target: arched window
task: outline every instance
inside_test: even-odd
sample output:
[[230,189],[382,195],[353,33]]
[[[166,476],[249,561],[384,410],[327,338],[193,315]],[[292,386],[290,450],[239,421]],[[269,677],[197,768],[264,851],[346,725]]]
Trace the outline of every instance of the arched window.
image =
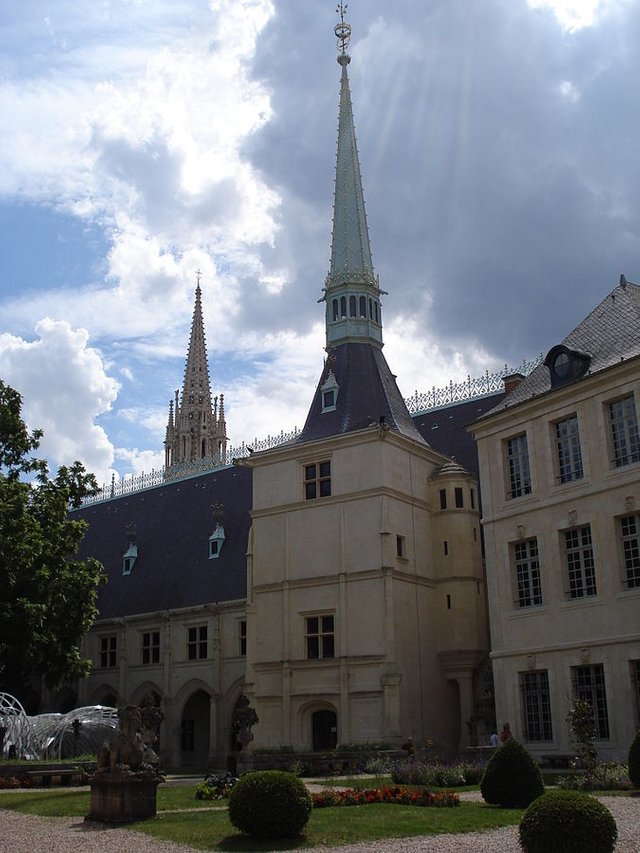
[[375,321],[379,323],[379,315],[378,302],[376,301],[375,300],[374,305]]
[[360,317],[365,317],[366,319],[366,299],[364,296],[360,296],[359,301],[359,313]]
[[347,305],[346,298],[347,297],[343,296],[340,299],[340,311],[341,317],[346,317],[347,315]]
[[336,321],[338,318],[338,301],[337,299],[333,299],[333,304],[332,302],[333,310],[333,321]]
[[357,313],[356,302],[356,298],[353,294],[349,298],[349,312],[351,317],[355,317]]
[[373,319],[373,304],[371,299],[369,299],[369,315],[370,319]]

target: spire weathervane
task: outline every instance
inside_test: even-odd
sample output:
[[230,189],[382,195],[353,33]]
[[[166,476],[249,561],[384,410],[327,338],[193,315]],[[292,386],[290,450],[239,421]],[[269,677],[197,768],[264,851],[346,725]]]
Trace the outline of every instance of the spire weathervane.
[[337,47],[341,55],[346,55],[350,40],[351,34],[351,28],[350,24],[346,23],[344,18],[348,8],[348,4],[340,2],[336,9],[336,13],[340,15],[340,23],[335,25],[334,30],[337,40]]

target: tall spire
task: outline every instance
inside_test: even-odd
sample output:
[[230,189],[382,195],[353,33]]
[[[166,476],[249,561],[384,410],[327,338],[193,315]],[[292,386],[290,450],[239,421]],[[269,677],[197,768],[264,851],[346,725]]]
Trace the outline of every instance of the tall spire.
[[338,62],[342,67],[341,79],[331,256],[330,269],[325,282],[324,297],[326,304],[326,341],[328,350],[336,344],[348,341],[362,341],[382,346],[382,327],[379,280],[374,272],[366,216],[347,67],[351,60],[347,50],[352,29],[344,19],[347,6],[341,2],[336,10],[340,15],[340,22],[334,29],[338,42]]
[[225,462],[227,439],[223,405],[218,413],[213,411],[201,298],[201,274],[199,269],[196,274],[197,283],[189,344],[185,368],[181,401],[176,390],[175,406],[171,401],[165,443],[165,467],[169,469],[183,463],[209,458],[213,462]]

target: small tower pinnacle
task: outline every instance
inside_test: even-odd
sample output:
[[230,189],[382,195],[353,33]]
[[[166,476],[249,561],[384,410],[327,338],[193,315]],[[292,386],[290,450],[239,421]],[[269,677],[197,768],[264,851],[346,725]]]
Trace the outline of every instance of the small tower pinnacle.
[[213,464],[224,464],[227,445],[226,426],[223,409],[219,414],[213,411],[201,298],[201,272],[198,268],[196,272],[195,302],[181,398],[176,390],[175,403],[171,402],[165,442],[165,469],[177,469],[181,464],[209,458]]
[[[340,15],[340,23],[336,24],[334,28],[334,32],[337,38],[337,47],[341,56],[347,56],[347,50],[349,45],[351,34],[351,25],[345,22],[345,15],[349,5],[340,1],[336,9],[336,13]],[[340,62],[340,56],[337,61]],[[350,61],[349,57],[346,62]]]

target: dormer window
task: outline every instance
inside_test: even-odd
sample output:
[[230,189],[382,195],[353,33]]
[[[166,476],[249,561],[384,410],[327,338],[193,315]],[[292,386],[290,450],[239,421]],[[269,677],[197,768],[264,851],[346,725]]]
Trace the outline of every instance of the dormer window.
[[558,386],[579,378],[585,374],[590,364],[590,357],[583,353],[570,349],[563,345],[559,345],[552,348],[547,355],[544,362],[549,369],[552,387]]
[[219,557],[226,537],[224,528],[221,524],[217,524],[216,528],[209,538],[209,559],[214,559]]
[[132,571],[137,558],[137,545],[134,544],[130,544],[129,548],[123,555],[123,560],[122,575],[130,575]]
[[331,411],[335,411],[336,407],[339,388],[334,375],[332,371],[329,371],[327,378],[322,386],[320,390],[321,398],[321,409],[323,413]]

